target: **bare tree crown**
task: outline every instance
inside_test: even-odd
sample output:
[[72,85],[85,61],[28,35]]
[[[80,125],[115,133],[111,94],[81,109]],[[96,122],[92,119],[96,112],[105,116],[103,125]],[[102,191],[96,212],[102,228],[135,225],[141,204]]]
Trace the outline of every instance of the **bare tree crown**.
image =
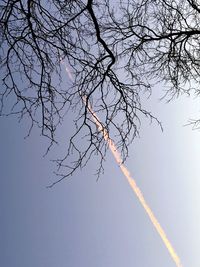
[[[10,97],[14,102],[9,113],[19,115],[21,119],[28,117],[31,122],[31,128],[35,125],[41,128],[41,133],[50,139],[51,145],[56,141],[55,132],[57,128],[63,121],[67,108],[75,111],[77,116],[75,121],[76,131],[70,140],[68,150],[65,157],[57,162],[59,168],[67,167],[61,177],[63,179],[74,172],[78,168],[84,166],[93,154],[97,154],[100,160],[98,175],[102,170],[102,165],[107,149],[107,144],[92,119],[88,108],[89,102],[101,120],[101,125],[115,141],[125,161],[128,154],[128,147],[138,133],[141,115],[157,120],[141,106],[140,97],[143,92],[151,92],[153,84],[160,81],[167,82],[169,98],[193,90],[199,95],[200,71],[200,4],[195,0],[120,0],[116,2],[107,0],[103,1],[93,0],[84,1],[78,0],[69,1],[61,0],[2,0],[0,4],[0,25],[1,73],[3,85],[1,93],[1,115],[5,110],[5,100]],[[64,60],[69,67],[73,80],[67,88],[62,85],[62,64]],[[80,147],[75,140],[87,136],[87,146]],[[66,161],[71,153],[76,154],[76,161],[68,165]],[[82,97],[86,98],[85,104]]]

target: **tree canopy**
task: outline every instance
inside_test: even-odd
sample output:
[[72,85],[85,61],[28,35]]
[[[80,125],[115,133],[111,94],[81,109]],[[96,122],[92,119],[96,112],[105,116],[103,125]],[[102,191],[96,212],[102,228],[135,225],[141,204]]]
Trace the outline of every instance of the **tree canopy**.
[[[84,166],[94,153],[99,156],[98,174],[102,172],[104,158],[108,147],[105,140],[92,119],[88,106],[91,104],[94,111],[100,118],[102,126],[114,141],[121,152],[124,161],[127,157],[129,145],[138,134],[140,120],[143,115],[159,122],[151,113],[143,108],[140,99],[144,92],[151,92],[155,83],[161,82],[166,84],[168,99],[194,91],[198,96],[200,79],[200,5],[197,0],[135,0],[115,1],[107,0],[103,1],[95,0],[44,0],[2,0],[0,4],[0,27],[1,75],[3,84],[1,94],[1,115],[5,114],[5,107],[6,99],[11,98],[15,100],[8,113],[18,115],[21,119],[28,118],[31,122],[30,132],[34,124],[40,128],[43,135],[50,139],[50,147],[56,140],[56,128],[63,123],[65,114],[68,109],[73,110],[76,114],[75,124],[76,130],[69,142],[69,146],[65,157],[57,161],[59,167],[67,167],[61,179],[71,174],[78,168]],[[66,63],[72,78],[71,85],[63,86],[62,81],[62,62]],[[88,137],[85,144],[82,148],[76,141],[84,136]],[[73,152],[77,159],[68,166],[66,162]],[[198,127],[199,121],[194,121],[194,125]]]

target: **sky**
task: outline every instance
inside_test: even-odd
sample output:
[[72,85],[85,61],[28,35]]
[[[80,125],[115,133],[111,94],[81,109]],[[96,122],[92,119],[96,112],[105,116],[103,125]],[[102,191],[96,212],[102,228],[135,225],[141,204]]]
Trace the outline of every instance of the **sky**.
[[[26,130],[26,123],[18,123],[15,117],[0,118],[0,168],[1,172],[0,187],[0,238],[0,266],[9,267],[56,267],[78,267],[112,267],[132,266],[139,267],[171,267],[175,265],[141,205],[117,165],[111,153],[108,153],[105,164],[105,172],[97,182],[94,175],[96,163],[95,158],[90,161],[86,168],[50,189],[45,188],[57,178],[52,174],[56,166],[50,161],[64,151],[64,146],[60,145],[52,150],[47,156],[43,158],[47,145],[47,141],[39,135],[39,131],[35,128],[30,137],[25,140]],[[200,167],[199,163],[200,149],[200,132],[192,130],[190,126],[184,126],[189,118],[199,117],[199,100],[185,97],[180,98],[169,103],[158,101],[160,88],[155,88],[155,94],[146,102],[146,106],[162,121],[164,130],[162,133],[157,125],[144,122],[141,128],[140,136],[130,148],[130,153],[126,165],[142,191],[146,200],[163,228],[181,260],[184,267],[199,267],[200,226]],[[72,126],[69,120],[66,120],[59,134],[65,139]]]

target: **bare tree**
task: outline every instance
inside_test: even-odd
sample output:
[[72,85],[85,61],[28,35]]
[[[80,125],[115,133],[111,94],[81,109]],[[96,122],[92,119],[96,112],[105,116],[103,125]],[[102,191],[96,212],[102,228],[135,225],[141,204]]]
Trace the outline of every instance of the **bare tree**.
[[[151,91],[154,84],[159,81],[166,82],[168,87],[167,94],[172,98],[183,93],[190,93],[192,89],[199,95],[200,69],[200,28],[200,6],[196,0],[128,0],[124,1],[72,0],[48,0],[44,1],[36,0],[3,0],[0,4],[1,28],[0,32],[1,52],[1,66],[3,78],[3,90],[1,94],[1,115],[5,112],[5,101],[9,96],[16,99],[8,114],[18,114],[21,119],[28,117],[31,122],[30,132],[34,125],[40,126],[42,134],[50,139],[50,147],[56,140],[55,130],[64,120],[64,115],[69,108],[77,114],[75,121],[76,131],[70,140],[68,150],[65,157],[57,162],[59,168],[66,167],[59,180],[66,178],[78,168],[84,166],[94,153],[99,157],[98,175],[103,169],[103,162],[107,149],[107,144],[92,119],[88,107],[90,102],[94,111],[101,119],[101,123],[111,138],[113,138],[121,152],[124,161],[127,157],[129,145],[137,135],[142,115],[160,122],[142,107],[140,100],[141,94]],[[73,80],[66,90],[62,83],[62,64],[64,60],[69,67]],[[73,152],[77,159],[72,163],[67,164],[68,158]],[[80,146],[76,140],[86,136],[85,146]],[[84,104],[83,96],[86,100]]]

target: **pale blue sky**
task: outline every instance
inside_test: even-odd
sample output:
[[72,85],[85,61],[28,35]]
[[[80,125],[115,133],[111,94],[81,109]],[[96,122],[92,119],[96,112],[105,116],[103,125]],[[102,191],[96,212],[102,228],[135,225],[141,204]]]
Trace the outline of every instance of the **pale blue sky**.
[[[93,174],[95,170],[95,159],[81,172],[77,172],[73,177],[59,184],[49,191],[46,187],[53,178],[54,166],[49,160],[62,150],[61,146],[52,151],[46,158],[41,157],[45,151],[46,141],[40,137],[38,131],[34,130],[30,137],[24,141],[23,137],[26,133],[24,124],[18,124],[15,119],[11,118],[1,118],[0,145],[0,161],[1,177],[0,181],[1,225],[0,266],[7,267],[56,267],[94,267],[121,267],[125,266],[144,267],[171,267],[175,266],[161,240],[123,176],[110,153],[105,164],[105,173],[96,183],[96,178]],[[126,164],[143,192],[147,201],[154,212],[181,259],[184,267],[199,267],[200,226],[200,166],[199,162],[200,150],[200,132],[192,131],[190,127],[183,127],[187,119],[197,115],[199,102],[184,98],[169,104],[160,103],[156,100],[149,100],[149,108],[162,120],[164,128],[163,134],[155,124],[150,126],[146,122],[141,130],[141,137],[130,148],[130,156]],[[71,125],[66,121],[65,132],[61,131],[64,137]]]

